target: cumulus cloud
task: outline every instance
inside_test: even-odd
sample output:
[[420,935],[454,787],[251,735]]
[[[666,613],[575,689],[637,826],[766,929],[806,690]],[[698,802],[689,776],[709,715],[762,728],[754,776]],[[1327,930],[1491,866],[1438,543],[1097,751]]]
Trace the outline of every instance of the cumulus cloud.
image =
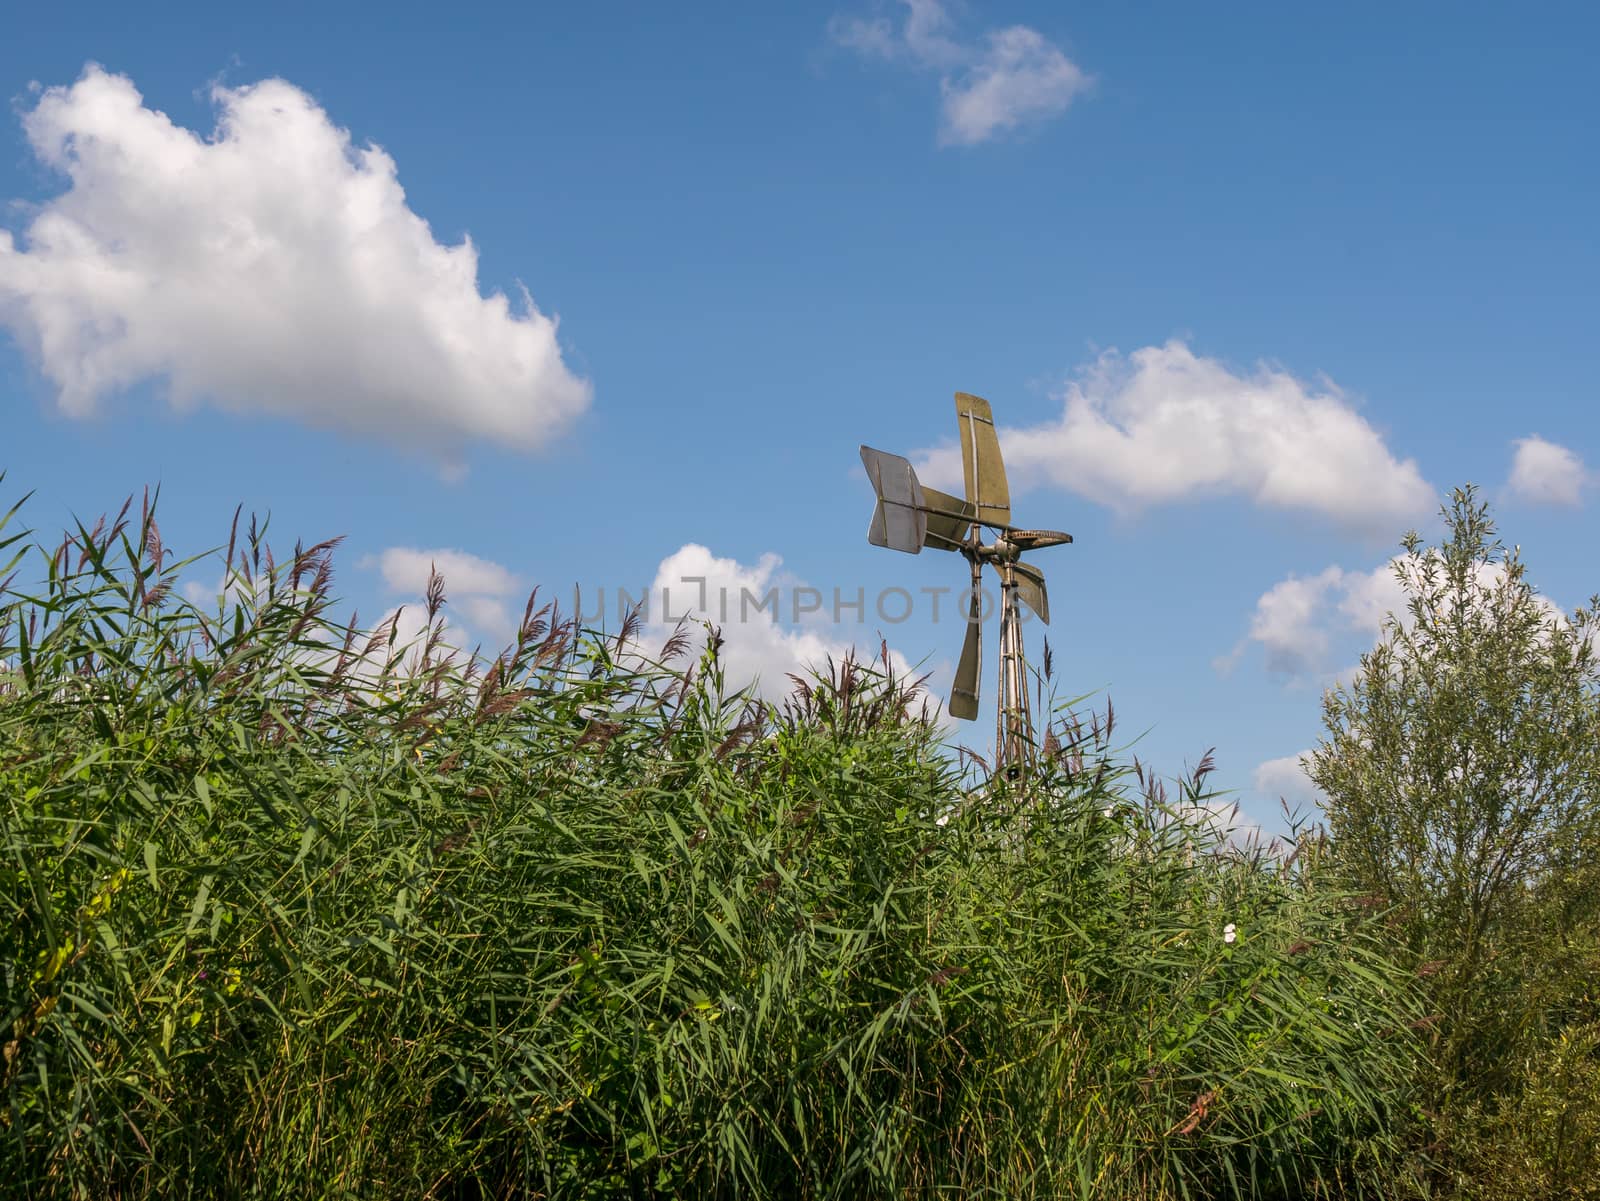
[[906,58],[922,66],[952,68],[961,63],[970,53],[950,36],[951,22],[943,6],[936,0],[902,0],[906,11],[900,23],[880,14],[869,17],[835,15],[828,24],[829,34],[837,44],[867,56],[890,60]]
[[1320,793],[1305,772],[1301,761],[1312,753],[1308,750],[1297,754],[1268,760],[1258,765],[1253,774],[1253,784],[1257,791],[1286,802],[1292,808],[1309,807],[1319,799]]
[[[718,628],[723,639],[722,659],[731,688],[757,684],[757,693],[771,700],[787,695],[793,683],[787,677],[840,661],[854,650],[859,658],[876,658],[880,645],[851,637],[851,625],[860,615],[848,599],[836,615],[832,597],[785,572],[780,555],[768,553],[751,564],[715,555],[708,547],[690,542],[660,561],[650,586],[641,592],[600,588],[576,598],[580,621],[588,627],[620,622],[637,605],[643,624],[636,650],[652,654],[685,622],[693,637],[705,621]],[[406,596],[406,604],[386,610],[379,626],[401,613],[401,635],[414,637],[425,630],[423,601],[431,571],[436,568],[445,582],[446,645],[462,650],[481,644],[490,655],[514,638],[528,590],[521,576],[501,564],[455,548],[421,548],[397,546],[363,558],[358,565],[379,573],[388,591]],[[890,651],[895,673],[908,674],[911,666],[904,656]]]
[[[451,622],[449,645],[465,650],[480,641],[491,655],[514,637],[525,590],[519,577],[503,565],[452,547],[427,549],[399,546],[360,559],[358,566],[378,570],[388,590],[415,598],[403,606],[402,625],[417,624],[431,573],[436,569],[442,578],[449,611],[465,619],[465,624]],[[517,614],[511,613],[511,602],[516,602]],[[391,608],[384,620],[394,616]]]
[[144,381],[162,381],[179,409],[207,403],[234,412],[267,414],[434,452],[449,461],[473,438],[527,450],[544,445],[585,410],[591,387],[563,362],[555,324],[523,290],[516,301],[478,290],[478,252],[470,240],[443,246],[407,204],[394,161],[376,145],[358,146],[308,94],[280,79],[212,91],[218,122],[205,138],[146,105],[131,80],[91,65],[73,86],[49,88],[21,121],[35,158],[67,179],[67,190],[34,209],[20,240],[0,230],[0,320],[31,355],[67,415],[86,417],[108,396]]
[[387,587],[394,591],[425,592],[431,574],[436,570],[442,575],[451,592],[505,596],[521,587],[515,574],[499,564],[460,550],[447,548],[427,549],[391,547],[374,557],[363,558],[361,566],[378,568]]
[[988,33],[982,53],[962,76],[941,80],[943,121],[942,139],[946,144],[973,145],[1030,121],[1046,119],[1065,110],[1073,98],[1088,87],[1089,77],[1037,31],[1020,25]]
[[1264,647],[1268,670],[1293,675],[1309,671],[1326,656],[1329,646],[1329,633],[1321,617],[1329,594],[1343,583],[1343,571],[1335,565],[1312,577],[1290,577],[1276,584],[1258,599],[1248,638]]
[[883,15],[868,17],[834,17],[828,28],[835,43],[868,57],[903,62],[920,69],[940,72],[941,116],[939,139],[942,145],[974,145],[1022,125],[1056,116],[1092,83],[1089,76],[1037,30],[1019,25],[990,30],[974,42],[957,39],[948,12],[935,0],[902,0],[905,10],[899,22]]
[[1325,674],[1335,635],[1359,635],[1370,643],[1377,636],[1389,614],[1405,614],[1405,594],[1394,572],[1394,559],[1368,571],[1348,571],[1333,565],[1312,576],[1287,576],[1262,593],[1250,618],[1250,632],[1217,667],[1230,668],[1252,643],[1266,654],[1267,671],[1295,678]]
[[1221,669],[1230,669],[1252,643],[1262,648],[1267,670],[1294,679],[1325,673],[1335,636],[1341,634],[1375,639],[1388,616],[1405,614],[1405,596],[1391,561],[1368,572],[1350,571],[1333,565],[1312,576],[1291,575],[1273,585],[1257,599],[1247,636],[1217,665]]
[[1513,497],[1526,503],[1576,507],[1581,503],[1583,490],[1589,482],[1589,473],[1578,455],[1569,449],[1534,435],[1516,441],[1512,468],[1507,484],[1508,491]]
[[[843,626],[833,621],[832,600],[783,571],[781,557],[768,552],[752,565],[716,555],[704,545],[689,543],[661,561],[650,591],[649,629],[659,637],[668,634],[682,620],[711,623],[719,628],[724,641],[722,654],[730,685],[738,688],[755,681],[759,695],[775,700],[791,691],[790,673],[804,675],[808,669],[824,667],[830,658],[837,663],[856,648],[856,640],[848,637]],[[906,658],[891,650],[891,662],[897,674],[907,674],[911,668]],[[863,646],[856,657],[870,659],[878,654],[878,646]]]
[[[375,624],[363,633],[363,640],[374,631],[385,630],[389,632],[389,641],[383,648],[363,657],[364,665],[356,677],[375,679],[390,655],[400,652],[397,670],[404,674],[417,670],[426,660],[435,664],[447,659],[464,664],[475,644],[472,633],[451,620],[448,610],[429,623],[423,598],[418,597],[404,604],[386,609]],[[334,648],[330,648],[325,659],[332,659]]]
[[[1398,557],[1368,571],[1348,570],[1333,565],[1312,576],[1288,576],[1267,590],[1257,599],[1248,634],[1229,655],[1217,661],[1219,670],[1229,670],[1252,643],[1262,648],[1268,670],[1295,679],[1319,676],[1326,685],[1353,675],[1351,667],[1333,674],[1328,671],[1331,649],[1339,636],[1373,644],[1390,618],[1408,627],[1413,621],[1398,571],[1415,571],[1408,558]],[[1499,587],[1506,577],[1503,565],[1480,564],[1476,573],[1476,587],[1487,592]],[[1547,623],[1568,620],[1557,604],[1537,592],[1533,601]]]
[[[1436,498],[1412,459],[1399,460],[1344,394],[1329,381],[1314,387],[1267,363],[1241,374],[1175,340],[1125,355],[1108,351],[1070,382],[1059,396],[1064,408],[1061,418],[1038,426],[1001,429],[1001,440],[1013,488],[1051,484],[1123,512],[1208,495],[1241,495],[1263,506],[1314,511],[1355,529],[1388,532],[1431,508]],[[923,454],[927,481],[941,487],[958,487],[961,476],[959,448],[949,445]]]

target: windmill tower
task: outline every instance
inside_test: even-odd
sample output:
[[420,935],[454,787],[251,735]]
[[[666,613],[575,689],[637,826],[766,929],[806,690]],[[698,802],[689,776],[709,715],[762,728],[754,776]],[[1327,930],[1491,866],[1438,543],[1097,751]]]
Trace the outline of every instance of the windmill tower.
[[[951,716],[969,721],[977,717],[982,659],[982,581],[984,564],[992,566],[1001,582],[996,760],[997,771],[1014,772],[1030,759],[1034,743],[1029,707],[1019,604],[1026,604],[1046,625],[1050,619],[1043,573],[1021,559],[1025,552],[1073,541],[1070,535],[1055,531],[1018,528],[1012,525],[1008,484],[990,405],[978,396],[955,393],[962,454],[965,498],[958,498],[921,485],[909,460],[862,445],[861,457],[878,498],[868,535],[871,544],[916,554],[926,547],[960,553],[971,566],[967,630],[949,703]],[[984,542],[985,531],[993,532],[993,541]]]

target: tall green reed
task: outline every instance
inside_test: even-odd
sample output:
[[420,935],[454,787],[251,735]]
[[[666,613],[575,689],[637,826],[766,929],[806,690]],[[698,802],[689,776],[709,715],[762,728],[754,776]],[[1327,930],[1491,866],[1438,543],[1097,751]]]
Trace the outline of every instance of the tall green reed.
[[1412,986],[1387,960],[1359,906],[1325,884],[1312,834],[1282,857],[1228,844],[1214,828],[1203,770],[1174,797],[1116,747],[1108,718],[1062,715],[1038,770],[1018,782],[973,788],[911,682],[880,661],[834,664],[773,707],[726,686],[718,637],[683,630],[649,654],[636,622],[607,638],[530,599],[514,645],[486,663],[443,645],[444,582],[430,585],[424,633],[414,642],[330,620],[333,542],[276,561],[255,523],[230,534],[217,606],[192,604],[177,583],[217,560],[172,561],[148,503],[34,554],[38,586],[0,593],[0,894],[6,899],[0,1176],[37,1196],[748,1196],[1239,1197],[1355,1194],[1385,1184],[1405,1101],[1390,1088],[1414,1050]]

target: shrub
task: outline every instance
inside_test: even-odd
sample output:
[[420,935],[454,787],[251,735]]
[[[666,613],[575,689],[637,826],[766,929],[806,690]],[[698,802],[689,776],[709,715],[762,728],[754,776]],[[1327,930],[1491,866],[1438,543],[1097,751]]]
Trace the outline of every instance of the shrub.
[[[1446,1178],[1481,1182],[1491,1147],[1549,1148],[1570,1104],[1593,1102],[1592,1074],[1581,1068],[1595,1011],[1600,919],[1600,677],[1594,654],[1595,606],[1562,615],[1532,589],[1519,555],[1498,543],[1487,508],[1470,488],[1457,491],[1444,513],[1449,537],[1436,549],[1409,535],[1395,569],[1408,601],[1406,615],[1388,621],[1381,644],[1364,657],[1353,683],[1325,697],[1326,740],[1310,760],[1310,775],[1325,794],[1336,864],[1349,883],[1388,909],[1396,949],[1425,976],[1435,1042],[1418,1083],[1420,1103],[1435,1125]],[[1528,1170],[1559,1180],[1573,1160],[1570,1148]],[[1573,1080],[1569,1100],[1552,1101],[1556,1079]],[[1528,1175],[1507,1162],[1512,1179]]]

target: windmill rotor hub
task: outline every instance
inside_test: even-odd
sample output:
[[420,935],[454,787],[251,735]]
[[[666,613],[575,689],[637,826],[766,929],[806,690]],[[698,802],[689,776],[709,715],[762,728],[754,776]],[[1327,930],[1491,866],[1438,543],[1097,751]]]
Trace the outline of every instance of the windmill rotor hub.
[[968,559],[981,563],[997,564],[1019,560],[1024,548],[1016,544],[1003,536],[999,536],[991,543],[980,543],[962,548],[962,552]]

